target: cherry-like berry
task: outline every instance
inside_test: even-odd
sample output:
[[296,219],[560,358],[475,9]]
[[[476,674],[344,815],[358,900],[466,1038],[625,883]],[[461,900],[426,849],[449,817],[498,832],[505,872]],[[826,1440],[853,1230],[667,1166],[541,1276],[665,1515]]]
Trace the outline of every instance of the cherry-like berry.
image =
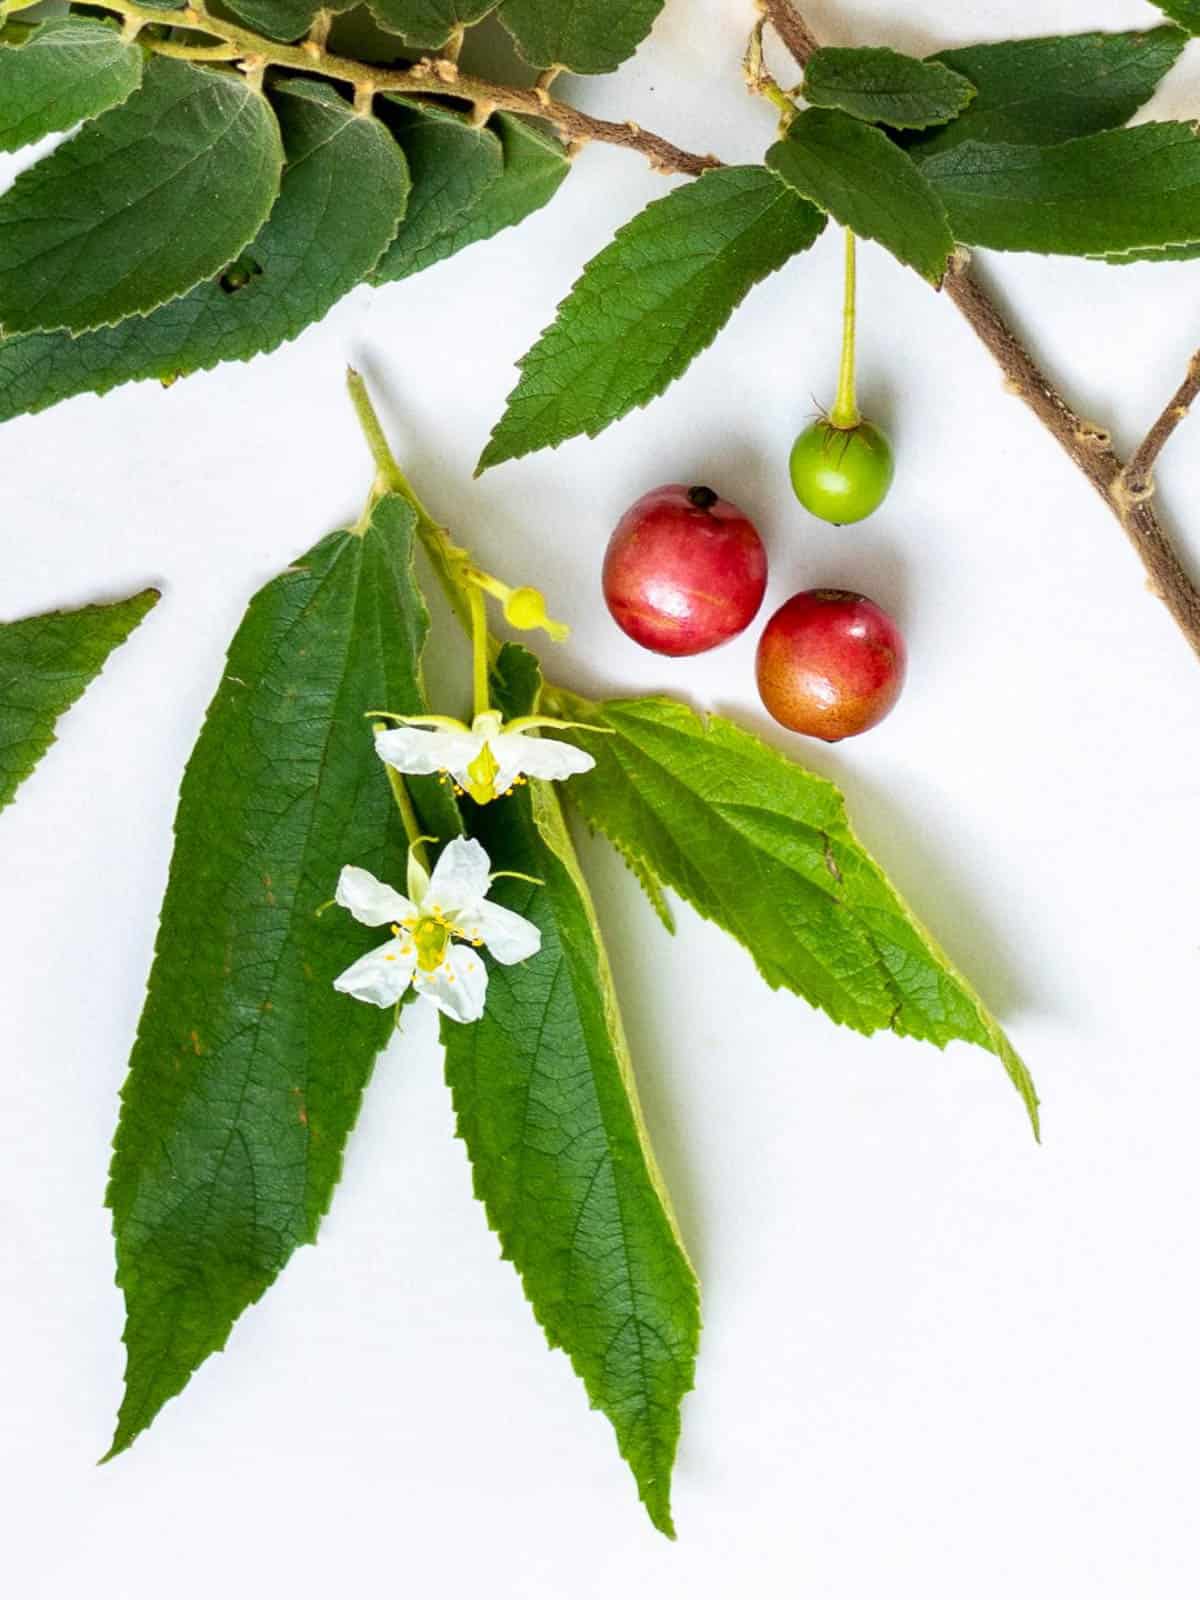
[[620,520],[610,540],[603,568],[603,594],[613,618],[628,636],[647,649],[669,656],[687,656],[710,650],[742,632],[757,614],[765,592],[768,560],[755,524],[737,507],[708,487],[673,484],[654,489],[635,502]]
[[777,721],[791,730],[832,742],[864,732],[881,721],[893,708],[904,684],[907,649],[894,619],[863,595],[845,590],[817,589],[796,594],[771,617],[759,643],[756,668],[759,693],[766,708]]
[[865,419],[850,427],[841,427],[823,418],[803,430],[794,442],[790,458],[791,479],[796,496],[813,515],[835,524],[855,523],[872,514],[883,503],[894,478],[894,452],[884,432]]

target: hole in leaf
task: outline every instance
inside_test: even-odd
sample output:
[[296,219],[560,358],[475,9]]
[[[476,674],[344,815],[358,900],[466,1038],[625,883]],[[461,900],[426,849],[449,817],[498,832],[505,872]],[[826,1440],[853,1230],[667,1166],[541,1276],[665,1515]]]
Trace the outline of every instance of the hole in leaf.
[[251,257],[243,255],[228,266],[217,280],[222,291],[228,294],[234,294],[249,285],[255,277],[262,274],[262,267]]

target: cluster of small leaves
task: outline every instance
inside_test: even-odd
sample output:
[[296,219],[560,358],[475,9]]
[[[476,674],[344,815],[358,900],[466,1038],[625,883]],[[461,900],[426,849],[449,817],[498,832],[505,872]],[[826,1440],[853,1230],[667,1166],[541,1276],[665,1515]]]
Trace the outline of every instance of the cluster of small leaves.
[[1200,253],[1200,139],[1192,122],[1124,126],[1155,91],[1187,42],[1179,27],[1165,26],[1145,32],[1051,37],[977,46],[922,60],[885,48],[821,49],[811,59],[800,91],[808,106],[795,109],[761,167],[733,169],[765,219],[775,217],[784,195],[800,196],[818,215],[784,233],[762,227],[759,270],[746,272],[744,236],[730,234],[729,209],[718,204],[723,173],[707,174],[647,207],[586,267],[547,330],[520,363],[521,377],[481,457],[481,469],[581,434],[592,435],[662,392],[724,325],[754,282],[816,241],[825,215],[884,248],[937,285],[957,244],[1093,257],[1109,262],[1174,259]]
[[[172,380],[223,361],[247,359],[296,336],[357,284],[403,279],[523,219],[550,199],[570,169],[562,143],[536,124],[499,113],[480,127],[461,109],[379,97],[370,115],[332,84],[272,71],[263,87],[231,67],[175,59],[155,52],[153,30],[140,43],[124,41],[115,21],[75,14],[27,28],[15,24],[0,37],[0,149],[15,150],[82,121],[85,126],[17,178],[0,202],[0,420],[41,409],[75,393],[106,391],[133,378]],[[414,45],[455,26],[451,13],[493,8],[391,2],[378,8],[385,27],[413,27]],[[270,38],[293,38],[310,24],[317,8],[271,0],[246,0],[235,12]]]

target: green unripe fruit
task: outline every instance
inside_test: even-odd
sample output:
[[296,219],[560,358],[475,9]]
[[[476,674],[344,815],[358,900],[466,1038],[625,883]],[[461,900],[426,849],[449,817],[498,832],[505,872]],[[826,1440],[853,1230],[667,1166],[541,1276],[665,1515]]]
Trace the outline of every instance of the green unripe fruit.
[[884,501],[894,478],[894,457],[886,434],[865,419],[852,428],[841,428],[822,418],[805,429],[795,440],[790,459],[791,478],[796,497],[814,515],[833,524],[855,523],[871,515]]

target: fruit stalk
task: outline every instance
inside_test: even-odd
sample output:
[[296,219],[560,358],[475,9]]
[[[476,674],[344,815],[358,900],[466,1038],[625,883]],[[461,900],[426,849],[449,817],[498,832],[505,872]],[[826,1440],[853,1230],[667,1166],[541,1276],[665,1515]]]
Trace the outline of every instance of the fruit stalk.
[[852,230],[845,229],[845,273],[842,346],[837,394],[829,419],[835,428],[848,430],[856,428],[862,419],[857,404],[856,381],[856,310],[857,306],[856,237]]

